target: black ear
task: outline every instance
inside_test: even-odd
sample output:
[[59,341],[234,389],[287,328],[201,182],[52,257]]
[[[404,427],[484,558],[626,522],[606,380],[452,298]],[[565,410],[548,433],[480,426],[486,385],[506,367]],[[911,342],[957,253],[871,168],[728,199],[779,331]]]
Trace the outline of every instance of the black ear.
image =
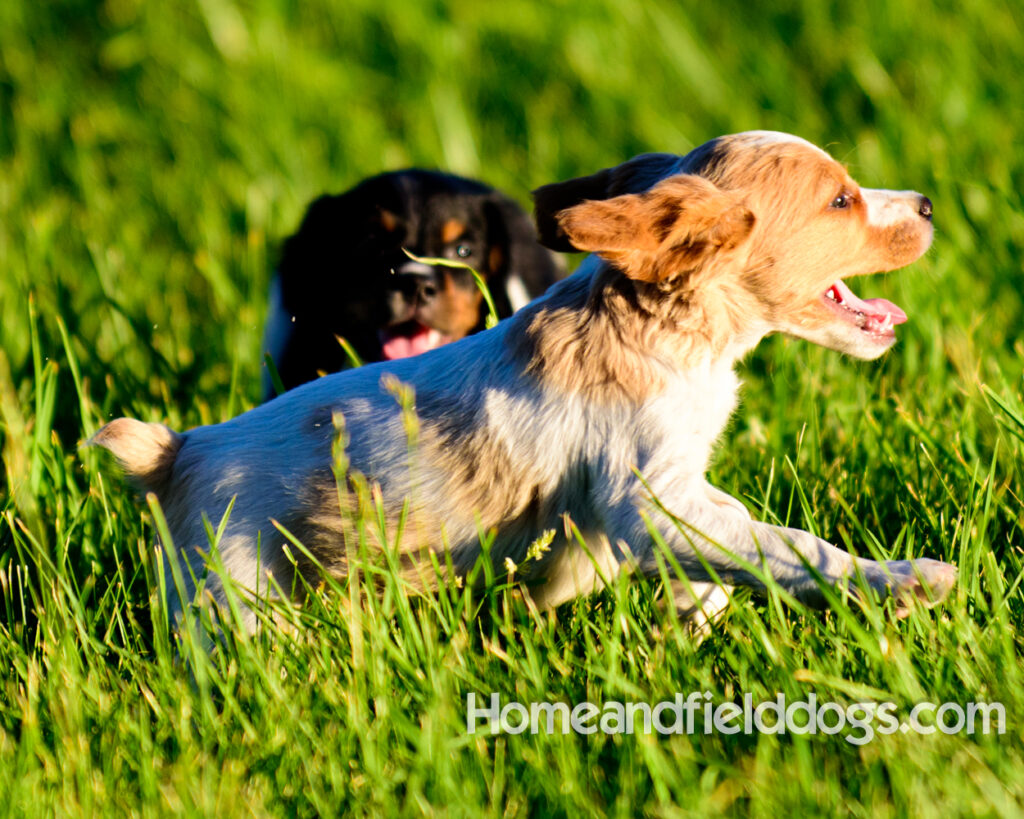
[[611,179],[611,169],[605,169],[595,174],[566,181],[543,186],[533,191],[536,227],[540,242],[550,249],[561,252],[573,252],[579,250],[572,243],[561,227],[557,218],[560,212],[586,200],[602,200],[609,197],[608,189]]
[[533,191],[537,229],[541,243],[550,248],[562,252],[570,252],[582,250],[573,244],[560,225],[558,217],[559,213],[584,201],[601,201],[624,194],[643,192],[661,180],[677,172],[682,158],[671,154],[648,153],[640,155],[620,165],[600,171],[591,175],[543,186]]
[[531,299],[542,294],[548,287],[564,275],[565,269],[561,259],[539,243],[534,225],[525,211],[511,198],[496,191],[489,196],[484,205],[490,253],[502,257],[490,272],[496,279],[504,281],[513,276],[521,281]]
[[308,284],[319,280],[324,274],[323,269],[328,263],[339,225],[345,221],[340,214],[342,197],[324,194],[312,202],[307,209],[298,230],[284,241],[277,269],[280,278],[283,298],[286,304],[293,304],[308,288]]
[[307,209],[297,231],[286,239],[283,246],[278,270],[285,281],[302,279],[324,264],[333,249],[340,251],[343,246],[352,208],[351,193],[339,195],[323,195],[313,201]]
[[331,278],[338,275],[346,260],[352,263],[371,241],[389,233],[403,230],[404,209],[392,175],[385,174],[365,180],[345,193],[334,195],[322,195],[310,204],[297,231],[284,242],[278,266],[285,300],[293,289],[330,284]]

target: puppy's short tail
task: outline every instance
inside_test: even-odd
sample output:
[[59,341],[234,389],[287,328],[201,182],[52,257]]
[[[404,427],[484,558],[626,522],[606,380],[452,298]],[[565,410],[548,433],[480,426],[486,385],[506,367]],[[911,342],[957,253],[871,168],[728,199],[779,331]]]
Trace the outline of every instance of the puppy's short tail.
[[129,418],[119,418],[107,424],[86,442],[86,446],[97,445],[110,451],[131,481],[145,491],[158,491],[169,479],[176,457],[184,440],[183,436],[161,424],[144,422]]

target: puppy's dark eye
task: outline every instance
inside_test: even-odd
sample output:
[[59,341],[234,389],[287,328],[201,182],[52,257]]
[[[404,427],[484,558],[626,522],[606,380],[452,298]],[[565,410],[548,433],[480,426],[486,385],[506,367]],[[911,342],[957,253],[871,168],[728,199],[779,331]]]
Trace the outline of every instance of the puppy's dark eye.
[[848,193],[844,192],[835,197],[830,204],[830,208],[835,209],[844,209],[848,207],[852,204],[852,196]]
[[467,258],[472,255],[473,250],[469,245],[465,244],[459,244],[456,248],[456,254],[461,258]]

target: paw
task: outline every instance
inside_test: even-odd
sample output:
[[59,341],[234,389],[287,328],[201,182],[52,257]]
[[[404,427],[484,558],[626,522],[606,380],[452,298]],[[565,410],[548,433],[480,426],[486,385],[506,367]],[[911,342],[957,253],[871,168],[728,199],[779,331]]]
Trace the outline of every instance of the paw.
[[678,615],[685,623],[686,630],[692,635],[700,639],[710,634],[712,625],[719,619],[729,605],[731,587],[707,582],[692,582],[688,590],[682,581],[676,580],[670,584],[671,603],[675,606]]
[[892,561],[884,564],[893,577],[887,584],[897,603],[896,616],[902,618],[907,616],[913,606],[919,604],[929,607],[935,606],[943,600],[954,586],[957,578],[958,569],[954,565],[931,559],[919,559],[911,561]]

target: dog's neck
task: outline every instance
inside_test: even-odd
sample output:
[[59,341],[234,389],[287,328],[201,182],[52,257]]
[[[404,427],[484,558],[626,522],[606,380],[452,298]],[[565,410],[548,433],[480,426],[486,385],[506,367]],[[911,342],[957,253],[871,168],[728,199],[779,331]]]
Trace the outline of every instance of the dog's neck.
[[593,400],[642,402],[660,393],[675,376],[697,370],[729,368],[765,335],[768,329],[754,319],[746,293],[732,293],[721,277],[701,276],[682,284],[678,281],[655,283],[634,281],[594,255],[574,275],[552,288],[545,297],[513,318],[507,337],[517,359],[533,377],[566,391],[585,394]]

